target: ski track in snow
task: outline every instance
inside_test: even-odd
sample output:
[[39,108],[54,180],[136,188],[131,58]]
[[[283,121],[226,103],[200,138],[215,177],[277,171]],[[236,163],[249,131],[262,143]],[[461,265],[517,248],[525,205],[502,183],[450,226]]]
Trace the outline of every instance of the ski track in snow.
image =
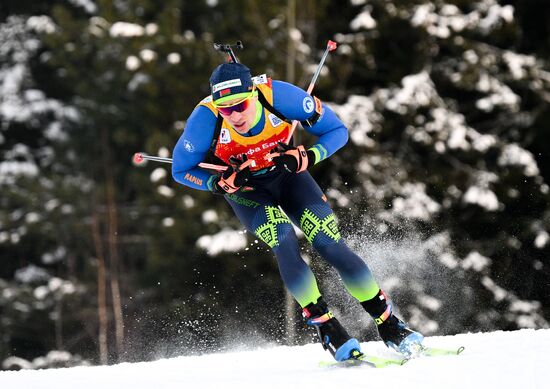
[[[427,357],[412,360],[405,365],[380,369],[365,367],[319,367],[319,361],[330,361],[331,357],[319,344],[291,347],[279,347],[197,356],[190,356],[139,363],[126,363],[110,366],[82,367],[42,370],[29,370],[0,372],[0,388],[5,389],[69,389],[126,388],[136,389],[193,388],[301,388],[319,387],[348,388],[464,388],[502,389],[506,388],[539,389],[550,387],[550,329],[537,330],[525,329],[520,331],[465,334],[451,336],[426,338],[425,345],[437,347],[452,347],[465,346],[466,350],[459,356]],[[395,355],[380,342],[362,343],[363,351],[383,356]]]

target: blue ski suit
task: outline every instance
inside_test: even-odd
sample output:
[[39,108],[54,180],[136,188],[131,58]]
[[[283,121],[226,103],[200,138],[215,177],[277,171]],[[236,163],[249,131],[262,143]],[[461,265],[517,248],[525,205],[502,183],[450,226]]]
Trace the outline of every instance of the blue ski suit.
[[[321,295],[315,277],[307,263],[301,257],[297,238],[292,223],[300,228],[309,242],[321,256],[325,260],[336,269],[349,293],[362,303],[375,297],[380,289],[366,263],[347,246],[339,231],[336,218],[325,196],[309,172],[294,173],[268,166],[252,172],[252,179],[248,183],[254,190],[241,190],[224,196],[243,225],[271,248],[277,260],[280,273],[286,287],[302,308],[317,301]],[[253,157],[254,150],[273,148],[273,135],[287,124],[283,119],[303,121],[311,118],[314,105],[318,103],[319,116],[314,124],[304,126],[305,130],[317,137],[316,143],[309,148],[315,153],[315,164],[329,157],[348,141],[348,130],[331,109],[312,97],[303,90],[289,83],[264,78],[262,88],[277,116],[261,104],[257,108],[257,120],[246,136],[240,136],[224,124],[217,142],[220,155],[232,152],[226,148],[232,145],[232,139],[238,139],[240,147],[250,141],[252,145],[246,154]],[[189,187],[201,190],[210,190],[218,175],[197,166],[212,152],[212,141],[216,137],[217,113],[209,98],[205,98],[194,110],[188,119],[185,129],[173,151],[173,176],[176,181]]]

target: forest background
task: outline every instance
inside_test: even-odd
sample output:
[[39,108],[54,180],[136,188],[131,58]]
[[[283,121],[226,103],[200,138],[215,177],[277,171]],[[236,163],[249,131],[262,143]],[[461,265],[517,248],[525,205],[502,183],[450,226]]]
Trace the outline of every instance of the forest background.
[[[329,56],[314,93],[333,108],[350,130],[350,142],[333,156],[310,170],[335,208],[344,238],[368,263],[409,324],[428,335],[550,327],[550,199],[550,139],[550,3],[543,0],[379,0],[262,2],[251,0],[164,1],[142,0],[1,0],[0,11],[0,361],[3,369],[29,368],[136,361],[270,344],[302,344],[312,341],[314,333],[303,324],[298,307],[285,293],[275,260],[265,246],[243,230],[222,198],[175,184],[169,166],[151,162],[142,168],[131,164],[136,151],[168,157],[196,103],[209,93],[208,75],[224,58],[212,48],[214,42],[233,43],[241,39],[245,48],[236,55],[254,72],[306,87],[329,38],[340,47]],[[302,240],[304,253],[318,276],[321,288],[351,333],[363,340],[376,339],[374,327],[356,302],[346,295],[336,274]],[[309,144],[314,140],[299,131],[297,141]]]

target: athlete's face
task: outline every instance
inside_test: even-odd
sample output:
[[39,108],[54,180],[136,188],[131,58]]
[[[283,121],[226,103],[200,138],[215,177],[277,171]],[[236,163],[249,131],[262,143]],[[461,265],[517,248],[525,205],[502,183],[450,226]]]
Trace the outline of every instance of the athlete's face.
[[[247,133],[251,128],[255,118],[256,112],[256,108],[257,96],[253,96],[249,98],[249,103],[245,109],[241,112],[235,111],[232,112],[228,115],[220,111],[220,113],[224,119],[228,121],[229,123],[238,133],[243,134]],[[243,100],[241,99],[235,99],[224,102],[224,106],[230,106],[234,103],[236,103]]]

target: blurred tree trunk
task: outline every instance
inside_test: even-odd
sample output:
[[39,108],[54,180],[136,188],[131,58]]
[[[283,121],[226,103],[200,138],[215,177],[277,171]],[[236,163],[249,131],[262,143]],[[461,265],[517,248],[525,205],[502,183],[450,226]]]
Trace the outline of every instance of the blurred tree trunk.
[[295,73],[296,53],[296,49],[295,44],[292,38],[292,32],[296,27],[296,0],[288,0],[287,13],[287,34],[288,38],[287,43],[286,73],[286,81],[290,83],[295,83]]
[[99,328],[98,334],[99,352],[99,360],[102,365],[106,365],[108,362],[107,326],[108,325],[107,318],[106,284],[105,260],[103,254],[103,249],[101,241],[101,237],[97,212],[96,203],[94,200],[93,204],[92,217],[92,234],[96,253],[97,261],[98,306]]
[[108,143],[108,131],[103,127],[101,136],[102,140],[103,159],[106,184],[107,222],[107,238],[109,254],[109,268],[111,295],[113,304],[113,309],[115,324],[115,335],[117,356],[119,360],[123,353],[124,341],[124,328],[119,279],[119,263],[117,230],[118,226],[118,215],[116,203],[115,187],[112,169],[112,164],[109,144]]
[[59,351],[64,349],[63,342],[63,331],[62,308],[62,295],[60,292],[58,297],[57,295],[55,299],[56,300],[55,307],[55,331],[56,347]]

